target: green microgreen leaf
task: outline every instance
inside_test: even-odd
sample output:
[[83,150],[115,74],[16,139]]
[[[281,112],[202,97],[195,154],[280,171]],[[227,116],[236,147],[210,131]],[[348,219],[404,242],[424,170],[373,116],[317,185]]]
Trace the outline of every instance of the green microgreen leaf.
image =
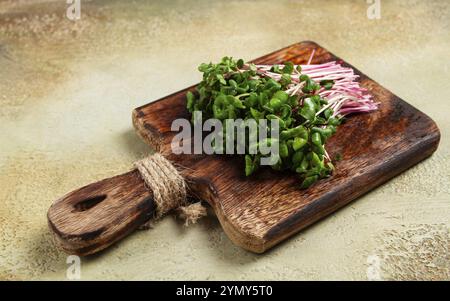
[[[254,64],[247,64],[241,59],[235,60],[230,57],[224,57],[218,64],[204,63],[199,66],[198,70],[203,73],[203,79],[194,92],[186,92],[186,106],[189,112],[202,111],[207,118],[216,118],[225,123],[225,119],[233,119],[237,118],[258,120],[262,119],[277,120],[280,126],[280,139],[268,138],[255,144],[245,146],[246,151],[264,145],[269,146],[274,143],[279,143],[279,156],[271,157],[273,165],[271,167],[276,170],[288,169],[296,172],[300,179],[299,188],[306,189],[320,179],[329,176],[335,168],[328,158],[324,146],[326,142],[336,131],[336,127],[342,122],[342,118],[338,116],[333,116],[334,112],[331,108],[322,109],[328,101],[317,94],[320,89],[331,89],[335,82],[331,80],[323,80],[318,83],[302,72],[302,68],[287,61],[284,65],[273,65],[269,71],[278,75],[274,78],[263,76]],[[245,175],[250,176],[258,170],[262,153],[246,153],[244,157],[245,165]],[[296,94],[290,94],[286,91],[300,81],[304,87]]]

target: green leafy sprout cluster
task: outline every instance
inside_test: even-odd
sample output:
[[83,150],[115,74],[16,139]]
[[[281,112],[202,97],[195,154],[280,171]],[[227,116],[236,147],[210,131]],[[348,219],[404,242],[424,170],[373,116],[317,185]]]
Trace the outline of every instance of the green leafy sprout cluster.
[[[224,122],[228,119],[253,119],[257,122],[261,119],[278,120],[280,129],[279,138],[279,154],[278,161],[270,167],[276,170],[290,170],[298,174],[301,181],[300,188],[305,189],[320,179],[330,176],[334,168],[324,146],[326,142],[335,132],[342,119],[338,116],[334,116],[331,108],[322,109],[328,101],[317,94],[320,89],[332,89],[334,82],[330,80],[316,82],[306,75],[301,73],[301,66],[295,67],[290,61],[281,66],[273,65],[270,71],[280,75],[277,81],[260,73],[254,64],[246,64],[242,59],[236,60],[230,57],[225,57],[217,64],[201,64],[198,69],[203,73],[203,79],[194,92],[187,92],[187,108],[189,112],[200,111],[208,118],[214,118]],[[248,176],[254,173],[260,166],[261,153],[252,154],[245,152],[245,174]],[[286,93],[293,82],[303,83],[301,90],[296,93]],[[273,143],[270,138],[263,143]],[[247,142],[246,151],[250,147]]]

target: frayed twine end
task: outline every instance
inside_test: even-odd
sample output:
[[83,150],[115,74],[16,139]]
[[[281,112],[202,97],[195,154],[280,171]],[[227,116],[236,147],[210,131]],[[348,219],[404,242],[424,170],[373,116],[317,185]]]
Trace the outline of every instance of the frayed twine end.
[[201,217],[206,216],[207,216],[207,209],[200,203],[202,202],[198,202],[186,206],[182,206],[177,209],[180,218],[184,219],[184,224],[185,226],[189,226],[191,224],[195,224]]
[[[182,206],[176,209],[177,213],[178,213],[178,217],[184,220],[184,226],[188,226],[197,223],[199,219],[207,215],[207,208],[200,202],[190,204],[186,206]],[[142,230],[148,230],[154,228],[155,224],[156,224],[158,219],[154,219],[152,218],[143,224],[137,229]]]

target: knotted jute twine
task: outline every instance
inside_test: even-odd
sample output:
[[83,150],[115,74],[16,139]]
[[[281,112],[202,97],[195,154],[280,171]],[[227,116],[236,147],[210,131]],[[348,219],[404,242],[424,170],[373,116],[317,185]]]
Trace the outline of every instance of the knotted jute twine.
[[[200,202],[189,204],[187,201],[187,186],[185,180],[174,165],[161,154],[156,153],[134,163],[134,165],[145,182],[147,187],[153,192],[154,200],[156,204],[156,220],[161,218],[169,212],[176,209],[181,217],[185,220],[185,225],[196,223],[200,217],[208,215],[206,209]],[[148,228],[149,224],[145,224],[143,228]]]

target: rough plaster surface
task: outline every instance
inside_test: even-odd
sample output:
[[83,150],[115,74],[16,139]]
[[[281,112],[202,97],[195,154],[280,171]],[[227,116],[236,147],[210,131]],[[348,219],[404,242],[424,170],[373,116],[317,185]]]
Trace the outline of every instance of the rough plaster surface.
[[212,216],[187,229],[170,217],[157,224],[153,230],[137,232],[101,254],[81,259],[81,279],[368,279],[449,279],[450,171],[450,85],[450,3],[446,1],[382,1],[381,20],[370,20],[366,17],[367,1],[92,1],[82,0],[81,20],[74,22],[65,18],[66,1],[25,1],[7,0],[0,3],[0,279],[66,279],[66,255],[55,248],[46,225],[46,211],[53,200],[74,188],[127,170],[132,162],[150,151],[133,133],[130,116],[133,108],[195,83],[201,78],[195,67],[203,61],[216,60],[225,55],[250,59],[302,40],[314,40],[348,61],[392,91],[431,116],[441,129],[442,137],[440,147],[434,156],[263,255],[252,254],[232,245]]

